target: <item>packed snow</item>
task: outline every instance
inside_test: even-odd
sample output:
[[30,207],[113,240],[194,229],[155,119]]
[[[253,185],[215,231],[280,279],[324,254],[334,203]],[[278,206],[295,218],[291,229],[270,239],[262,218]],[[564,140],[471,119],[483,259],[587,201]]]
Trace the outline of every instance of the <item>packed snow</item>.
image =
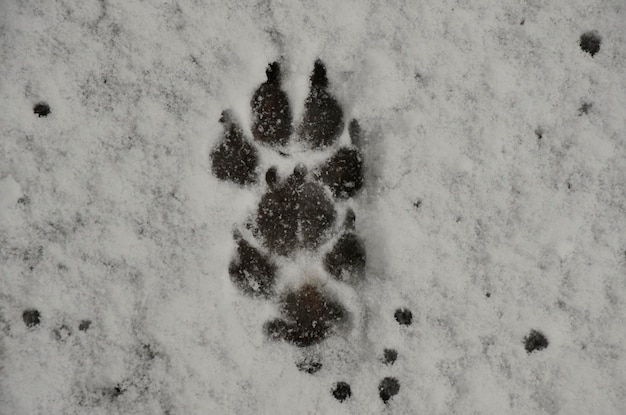
[[[1,0],[0,17],[0,415],[65,414],[626,414],[626,21],[626,4],[622,0],[500,1],[239,1]],[[270,62],[283,59],[284,85],[296,120],[301,119],[313,64],[319,57],[327,66],[330,89],[343,108],[346,120],[357,118],[363,131],[365,186],[353,200],[337,204],[339,212],[351,205],[368,255],[364,281],[355,288],[338,284],[333,288],[355,321],[317,346],[302,348],[266,338],[262,324],[278,314],[275,302],[243,295],[232,283],[227,271],[235,250],[233,230],[244,226],[265,190],[264,185],[238,186],[213,177],[209,155],[223,133],[219,114],[230,108],[250,138],[250,100]],[[297,151],[287,160],[264,148],[262,158],[286,174],[299,162],[321,162],[328,154]],[[318,256],[302,255],[282,268],[294,281],[322,271]],[[310,358],[322,364],[314,374],[300,368]]]

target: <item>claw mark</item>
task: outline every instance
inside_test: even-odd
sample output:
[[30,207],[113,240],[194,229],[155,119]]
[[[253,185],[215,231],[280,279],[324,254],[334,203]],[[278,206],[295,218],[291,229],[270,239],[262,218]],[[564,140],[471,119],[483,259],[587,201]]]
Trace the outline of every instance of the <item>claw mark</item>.
[[306,142],[313,148],[319,149],[329,146],[339,137],[343,128],[343,112],[340,106],[334,97],[327,91],[328,83],[325,66],[321,60],[316,60],[313,73],[310,78],[311,82],[311,88],[308,96],[305,101],[305,107],[303,119],[298,131],[302,139]]
[[260,86],[253,96],[251,103],[253,118],[252,132],[255,139],[263,143],[275,146],[283,146],[288,143],[292,130],[292,117],[288,99],[286,93],[281,89],[280,66],[278,62],[271,63],[266,71],[267,81]]

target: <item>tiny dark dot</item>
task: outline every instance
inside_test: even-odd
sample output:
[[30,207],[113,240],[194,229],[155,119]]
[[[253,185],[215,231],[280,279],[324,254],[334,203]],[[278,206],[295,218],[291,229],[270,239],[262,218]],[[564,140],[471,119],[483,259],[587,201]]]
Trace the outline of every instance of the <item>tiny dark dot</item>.
[[526,351],[530,354],[534,351],[539,351],[544,349],[548,347],[548,340],[542,332],[532,329],[529,335],[524,338],[524,343]]
[[413,205],[416,209],[420,208],[421,204],[422,206],[422,201],[421,199],[417,199],[413,204]]
[[71,328],[64,324],[54,329],[54,334],[57,341],[65,341],[71,334]]
[[413,318],[412,313],[411,311],[405,308],[400,308],[395,311],[395,312],[394,316],[397,322],[401,325],[411,325],[412,323]]
[[79,330],[82,331],[87,331],[90,327],[92,322],[89,320],[82,320],[79,324]]
[[522,19],[520,23],[520,25],[524,25],[525,23],[525,19]]
[[156,356],[157,355],[150,344],[144,344],[143,343],[142,348],[140,353],[141,357],[148,361],[153,360]]
[[112,397],[115,398],[121,395],[125,392],[125,388],[120,384],[119,384],[115,386],[111,392]]
[[310,358],[306,358],[296,363],[296,367],[297,367],[299,371],[305,372],[309,374],[313,374],[319,371],[322,367],[322,363],[316,359]]
[[490,298],[491,297],[491,293],[487,292],[486,295],[487,298]]
[[589,53],[593,57],[600,50],[601,42],[601,37],[596,30],[583,33],[580,37],[580,43],[579,41],[580,46],[583,51]]
[[582,116],[584,114],[588,114],[590,111],[593,105],[594,104],[590,103],[584,102],[578,110],[579,114],[579,116]]
[[41,103],[36,104],[33,109],[34,113],[38,115],[40,117],[45,117],[49,115],[51,111],[50,107],[47,103],[43,102],[39,102]]
[[397,360],[398,354],[396,350],[394,349],[385,349],[384,351],[383,362],[387,365],[391,365]]
[[400,388],[400,384],[396,378],[390,377],[385,377],[381,382],[379,386],[379,396],[386,405],[391,397],[398,394]]
[[538,128],[535,130],[535,134],[537,138],[538,139],[542,139],[543,137],[544,132],[542,128]]
[[40,313],[38,310],[34,309],[28,309],[23,312],[22,316],[23,320],[27,327],[31,328],[40,324]]
[[350,385],[345,382],[341,381],[336,383],[332,390],[333,395],[338,401],[342,402],[351,397],[352,394]]

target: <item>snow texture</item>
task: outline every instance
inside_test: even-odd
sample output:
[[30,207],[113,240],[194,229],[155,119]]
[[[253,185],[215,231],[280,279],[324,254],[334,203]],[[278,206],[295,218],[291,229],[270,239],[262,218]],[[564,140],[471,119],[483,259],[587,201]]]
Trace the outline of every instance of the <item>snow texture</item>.
[[[626,6],[622,0],[494,1],[219,1],[3,0],[0,9],[0,413],[10,415],[55,414],[626,414],[626,39]],[[342,108],[345,123],[356,117],[362,128],[364,187],[351,204],[368,255],[363,281],[356,290],[335,290],[358,324],[305,350],[265,338],[262,323],[276,316],[276,303],[243,295],[229,279],[228,268],[237,246],[231,235],[256,208],[264,187],[231,185],[212,176],[209,154],[222,134],[221,112],[231,107],[245,135],[252,138],[250,100],[263,81],[267,64],[283,57],[283,85],[297,121],[302,118],[312,67],[319,57],[327,66],[330,90]],[[331,153],[301,150],[287,161],[268,149],[259,155],[287,175],[297,162],[322,163]],[[304,256],[283,273],[323,270],[319,258]],[[397,379],[399,390],[384,403],[378,394],[385,378]],[[411,310],[412,324],[400,326],[394,316],[397,309]],[[342,403],[332,394],[341,381],[351,389]],[[394,364],[383,363],[385,348],[398,351]],[[546,337],[531,348],[524,344],[535,331]]]

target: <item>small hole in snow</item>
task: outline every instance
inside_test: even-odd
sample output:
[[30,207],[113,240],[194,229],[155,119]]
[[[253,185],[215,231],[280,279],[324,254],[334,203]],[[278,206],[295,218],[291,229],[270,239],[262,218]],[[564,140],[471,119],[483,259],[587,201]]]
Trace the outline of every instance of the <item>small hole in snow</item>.
[[35,105],[33,109],[34,113],[38,115],[40,117],[45,117],[50,114],[51,110],[50,111],[50,107],[47,103],[43,102],[40,102]]
[[592,57],[599,52],[601,44],[601,37],[597,31],[590,31],[583,33],[580,37],[580,42],[579,42],[581,49],[585,52],[589,53]]
[[578,111],[579,111],[579,116],[581,116],[584,114],[588,114],[591,109],[593,105],[592,103],[588,103],[586,102],[582,104]]
[[383,379],[379,385],[379,395],[382,400],[386,404],[390,398],[398,394],[400,388],[400,384],[396,378],[392,377],[388,377]]
[[310,358],[306,358],[296,363],[296,367],[297,367],[299,371],[305,372],[309,374],[313,374],[319,371],[322,367],[322,363],[316,359]]
[[384,351],[383,362],[387,365],[392,365],[397,360],[398,354],[396,350],[394,349],[385,349]]
[[89,320],[82,320],[79,324],[79,330],[82,331],[87,331],[90,327],[92,322]]
[[64,324],[59,327],[55,329],[54,330],[54,334],[57,341],[65,341],[71,334],[71,329],[66,325]]
[[524,338],[524,343],[526,351],[530,354],[535,351],[539,351],[544,349],[548,347],[548,340],[542,332],[532,329],[529,335]]
[[345,382],[341,381],[336,383],[332,390],[333,395],[338,401],[342,402],[351,397],[351,389],[349,384]]
[[396,320],[400,325],[411,325],[412,323],[413,316],[411,311],[405,308],[400,308],[395,311],[394,317]]
[[40,324],[40,318],[41,316],[39,311],[35,309],[28,309],[23,312],[22,316],[23,320],[27,327],[31,328],[36,326]]

